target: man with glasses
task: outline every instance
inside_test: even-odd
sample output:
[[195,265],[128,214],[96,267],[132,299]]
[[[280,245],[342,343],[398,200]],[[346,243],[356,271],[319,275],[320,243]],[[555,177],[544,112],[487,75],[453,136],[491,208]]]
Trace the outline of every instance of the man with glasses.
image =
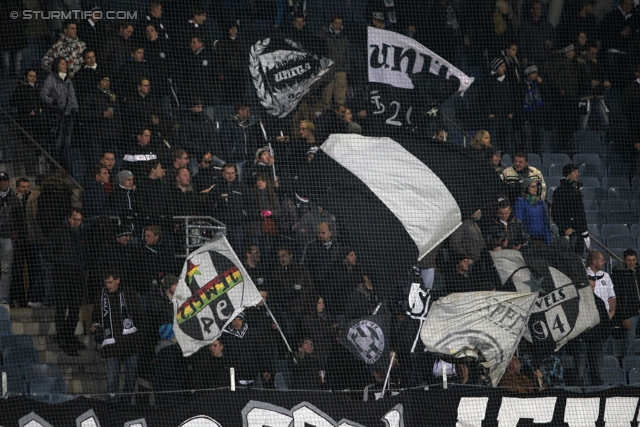
[[74,357],[79,356],[78,350],[83,348],[83,344],[73,336],[79,319],[79,311],[82,304],[85,292],[85,256],[86,250],[82,227],[83,215],[80,209],[75,207],[70,210],[65,223],[51,233],[45,247],[45,257],[54,267],[54,286],[53,291],[56,308],[55,316],[56,334],[56,341],[59,347],[68,355]]

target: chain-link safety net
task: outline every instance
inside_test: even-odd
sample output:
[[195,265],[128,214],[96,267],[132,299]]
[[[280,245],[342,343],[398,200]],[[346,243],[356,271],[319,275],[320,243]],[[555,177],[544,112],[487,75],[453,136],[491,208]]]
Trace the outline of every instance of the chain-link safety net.
[[640,390],[640,276],[636,253],[640,245],[640,3],[636,0],[88,0],[3,0],[0,5],[0,257],[0,426],[13,426],[199,426],[390,426],[637,425]]

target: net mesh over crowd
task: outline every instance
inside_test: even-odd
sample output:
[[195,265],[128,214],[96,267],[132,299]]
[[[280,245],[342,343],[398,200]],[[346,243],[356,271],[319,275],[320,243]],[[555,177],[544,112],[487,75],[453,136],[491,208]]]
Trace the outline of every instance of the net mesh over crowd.
[[4,0],[0,6],[0,294],[0,426],[207,426],[442,426],[593,425],[637,426],[640,394],[640,166],[640,3],[636,0],[235,0],[83,1]]

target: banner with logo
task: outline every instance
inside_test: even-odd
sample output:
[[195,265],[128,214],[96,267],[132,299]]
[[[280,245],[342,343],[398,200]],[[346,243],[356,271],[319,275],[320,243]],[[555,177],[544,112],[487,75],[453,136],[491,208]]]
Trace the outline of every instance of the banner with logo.
[[537,298],[534,305],[527,332],[524,336],[528,340],[535,343],[538,348],[547,347],[550,351],[557,350],[570,340],[599,323],[599,317],[594,300],[594,295],[586,279],[586,273],[579,255],[552,249],[544,248],[539,250],[533,249],[525,254],[514,250],[492,251],[491,256],[502,283],[508,287],[513,287],[520,292],[537,292]]
[[521,293],[487,291],[483,292],[454,293],[439,299],[431,307],[421,330],[421,338],[428,351],[447,357],[451,357],[462,360],[469,358],[479,361],[488,371],[491,382],[494,387],[499,383],[524,332],[536,298],[536,293]]
[[350,322],[347,327],[346,334],[338,337],[338,341],[355,356],[363,361],[374,370],[386,372],[390,363],[389,346],[390,335],[389,334],[389,315],[375,315],[361,318]]
[[473,82],[474,78],[470,77],[447,61],[413,39],[394,32],[369,26],[368,31],[368,74],[370,101],[373,105],[373,117],[378,119],[384,132],[380,135],[390,136],[389,132],[397,133],[404,128],[410,129],[430,111],[429,115],[435,116],[438,106],[456,92],[463,94]]
[[282,118],[295,110],[302,97],[310,91],[312,85],[329,71],[333,61],[327,58],[317,56],[305,50],[293,40],[278,38],[267,38],[259,41],[251,46],[249,58],[249,72],[259,101],[269,114]]
[[637,418],[638,406],[638,389],[633,387],[621,387],[590,393],[578,393],[557,389],[528,394],[515,394],[487,388],[450,386],[448,390],[432,387],[427,390],[404,391],[394,396],[388,395],[383,399],[365,402],[353,392],[348,399],[341,393],[320,393],[247,390],[177,393],[175,401],[166,405],[114,405],[100,400],[80,397],[70,401],[53,405],[39,402],[23,397],[0,399],[0,425],[22,427],[246,427],[285,427],[290,426],[341,427],[480,426],[512,427],[538,425],[566,426],[571,427],[600,425],[631,426]]
[[225,237],[221,236],[203,246],[189,255],[184,264],[174,298],[175,317],[173,330],[184,355],[188,356],[194,353],[201,347],[211,343],[221,335],[223,329],[240,313],[246,308],[258,304],[262,299],[259,292]]

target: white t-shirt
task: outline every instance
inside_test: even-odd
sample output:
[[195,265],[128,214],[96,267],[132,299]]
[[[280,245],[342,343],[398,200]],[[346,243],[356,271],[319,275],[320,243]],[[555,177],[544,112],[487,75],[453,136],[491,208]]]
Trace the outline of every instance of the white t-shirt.
[[589,266],[587,269],[587,276],[596,276],[596,283],[594,291],[595,294],[604,301],[607,311],[611,310],[610,309],[609,304],[609,299],[616,298],[614,290],[614,286],[610,277],[609,274],[603,271],[600,271],[595,275]]

